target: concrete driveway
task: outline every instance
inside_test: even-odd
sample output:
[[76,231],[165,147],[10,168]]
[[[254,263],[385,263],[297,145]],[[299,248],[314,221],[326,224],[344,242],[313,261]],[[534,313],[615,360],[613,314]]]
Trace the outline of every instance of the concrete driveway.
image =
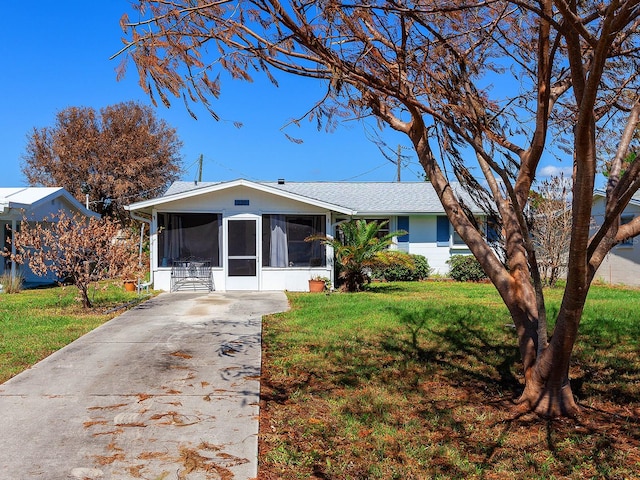
[[112,320],[0,386],[0,479],[187,479],[249,479],[257,476],[259,378],[261,362],[261,315],[287,310],[286,296],[280,292],[215,292],[210,294],[177,293],[160,295]]

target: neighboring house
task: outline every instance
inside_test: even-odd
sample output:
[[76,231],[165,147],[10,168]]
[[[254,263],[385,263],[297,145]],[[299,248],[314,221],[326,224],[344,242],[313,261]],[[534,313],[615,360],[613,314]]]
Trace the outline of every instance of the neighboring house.
[[448,272],[447,260],[454,254],[470,252],[451,226],[432,185],[428,182],[410,183],[286,182],[257,182],[241,179],[226,182],[175,182],[162,197],[135,203],[127,207],[132,217],[150,224],[151,275],[156,289],[171,290],[172,266],[190,259],[211,261],[213,276],[213,288],[217,290],[280,290],[303,291],[308,290],[308,279],[317,275],[334,278],[333,251],[319,242],[304,242],[308,236],[318,234],[335,235],[338,224],[353,218],[372,220],[389,220],[387,231],[406,230],[409,234],[397,239],[397,249],[425,256],[436,273]]
[[[15,246],[10,242],[11,234],[19,228],[21,222],[25,218],[30,222],[36,222],[50,219],[51,214],[56,214],[63,210],[66,214],[72,215],[78,212],[86,216],[100,217],[97,213],[88,210],[67,191],[63,188],[57,187],[17,187],[15,188],[0,188],[0,250],[7,249],[15,254]],[[33,274],[27,265],[18,265],[6,258],[0,256],[0,275],[8,273],[15,277],[18,272],[22,274],[26,283],[50,283],[58,279],[50,277],[41,277]]]
[[[612,248],[596,273],[596,279],[610,284],[623,284],[633,286],[640,286],[640,237],[635,237],[617,245]],[[593,214],[594,223],[596,227],[600,226],[603,220],[605,204],[606,192],[602,190],[597,190],[594,195]],[[627,223],[640,214],[640,192],[636,192],[621,216],[621,224]]]

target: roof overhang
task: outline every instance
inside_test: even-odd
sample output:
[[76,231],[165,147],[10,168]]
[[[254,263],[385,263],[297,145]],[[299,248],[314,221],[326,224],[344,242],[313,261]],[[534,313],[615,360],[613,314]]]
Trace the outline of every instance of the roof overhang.
[[[632,197],[629,202],[629,205],[633,205],[640,206],[640,191],[639,189]],[[606,191],[604,190],[598,189],[594,191],[594,199],[598,197],[602,198],[606,198]]]
[[342,214],[352,216],[359,212],[348,208],[279,189],[266,185],[242,179],[232,181],[219,183],[214,185],[156,198],[135,203],[124,208],[130,212],[136,212],[149,213],[153,208],[181,200],[209,194],[238,187],[245,187],[279,197],[303,203]]

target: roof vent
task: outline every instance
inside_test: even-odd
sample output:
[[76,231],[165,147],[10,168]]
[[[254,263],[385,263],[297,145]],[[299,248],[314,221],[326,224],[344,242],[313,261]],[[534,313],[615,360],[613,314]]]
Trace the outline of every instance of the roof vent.
[[280,185],[284,185],[285,183],[285,179],[283,178],[279,178],[277,183]]

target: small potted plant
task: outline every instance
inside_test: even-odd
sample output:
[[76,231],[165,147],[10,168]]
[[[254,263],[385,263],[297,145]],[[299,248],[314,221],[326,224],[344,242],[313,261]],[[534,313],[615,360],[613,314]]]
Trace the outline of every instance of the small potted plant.
[[139,280],[144,274],[143,269],[140,265],[131,265],[123,269],[121,273],[123,281],[123,285],[126,291],[136,291]]
[[321,292],[330,287],[330,279],[326,277],[318,275],[314,275],[309,281],[309,292]]

